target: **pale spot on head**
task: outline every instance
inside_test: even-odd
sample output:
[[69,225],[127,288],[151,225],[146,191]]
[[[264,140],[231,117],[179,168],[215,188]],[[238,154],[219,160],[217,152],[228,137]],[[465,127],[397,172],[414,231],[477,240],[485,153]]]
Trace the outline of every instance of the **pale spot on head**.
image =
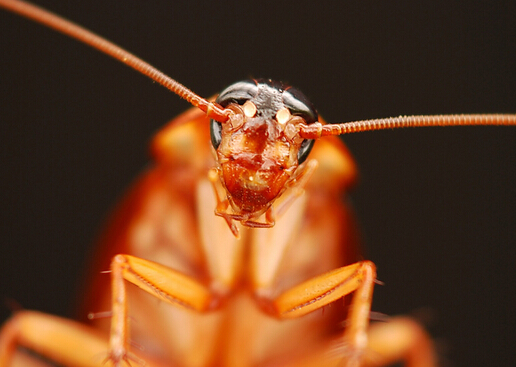
[[249,101],[248,101],[244,103],[243,108],[244,113],[247,117],[251,118],[255,116],[257,111],[257,107],[256,106],[253,102]]
[[281,108],[276,114],[276,119],[280,125],[284,125],[290,120],[291,116],[290,112],[288,108]]

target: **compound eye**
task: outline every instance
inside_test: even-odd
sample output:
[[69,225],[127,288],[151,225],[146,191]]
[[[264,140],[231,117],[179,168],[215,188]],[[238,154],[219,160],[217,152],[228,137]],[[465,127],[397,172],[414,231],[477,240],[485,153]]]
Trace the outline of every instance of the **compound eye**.
[[300,148],[298,152],[298,164],[302,164],[307,158],[309,154],[313,147],[315,140],[311,139],[305,139],[302,143]]
[[[225,108],[232,103],[235,103],[244,107],[245,116],[251,117],[256,114],[256,106],[252,103],[249,100],[255,97],[258,92],[258,87],[255,81],[251,80],[243,80],[235,83],[227,87],[221,92],[216,100],[216,102]],[[210,130],[211,142],[214,148],[218,149],[222,139],[222,124],[214,120],[210,120]]]
[[290,110],[291,114],[302,117],[308,125],[318,121],[318,116],[317,112],[312,104],[304,94],[296,88],[290,87],[283,92],[283,102],[285,106]]
[[214,148],[218,149],[222,139],[222,127],[221,123],[212,119],[210,122],[210,132],[211,142]]
[[246,101],[250,100],[256,96],[258,92],[258,87],[255,81],[251,80],[245,80],[233,84],[229,86],[220,93],[216,101],[220,105],[225,108],[231,103],[235,103],[240,105],[244,105]]

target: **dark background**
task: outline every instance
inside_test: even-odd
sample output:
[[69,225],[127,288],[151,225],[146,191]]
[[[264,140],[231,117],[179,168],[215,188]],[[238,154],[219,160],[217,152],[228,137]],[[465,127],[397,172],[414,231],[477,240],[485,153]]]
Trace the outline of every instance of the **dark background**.
[[[412,114],[516,112],[516,5],[515,1],[465,2],[349,1],[338,5],[328,2],[204,2],[89,1],[80,2],[37,1],[42,5],[77,22],[114,41],[153,64],[203,96],[212,95],[234,81],[251,76],[273,78],[289,82],[305,92],[329,122]],[[11,297],[27,308],[62,314],[69,312],[83,262],[106,214],[126,187],[148,161],[147,144],[152,134],[170,119],[189,107],[186,103],[130,69],[74,41],[11,14],[0,11],[0,147],[1,151],[0,296]],[[387,284],[376,289],[373,310],[389,314],[419,313],[431,317],[429,328],[441,349],[444,366],[515,366],[516,333],[516,128],[424,128],[359,134],[344,137],[361,168],[361,183],[352,195],[364,238],[365,256],[377,263],[379,278]],[[2,319],[9,315],[8,307],[0,307]]]

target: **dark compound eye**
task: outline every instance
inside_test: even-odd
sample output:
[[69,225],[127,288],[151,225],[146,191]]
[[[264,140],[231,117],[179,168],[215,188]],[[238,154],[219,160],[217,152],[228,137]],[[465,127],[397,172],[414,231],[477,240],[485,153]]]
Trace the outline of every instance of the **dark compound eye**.
[[225,108],[231,103],[236,103],[242,105],[248,100],[254,98],[258,93],[258,87],[255,81],[251,80],[247,80],[243,81],[237,82],[229,86],[220,93],[216,101],[220,105]]
[[[229,86],[220,93],[216,101],[220,105],[225,108],[231,103],[235,103],[242,105],[247,101],[255,97],[258,92],[258,85],[252,80],[245,80],[233,84]],[[221,133],[222,129],[221,123],[211,119],[210,126],[210,130],[211,142],[214,148],[218,149],[222,139]]]
[[218,149],[222,139],[222,127],[221,123],[212,119],[210,122],[210,132],[211,142],[214,148]]
[[308,99],[302,92],[295,88],[289,86],[283,93],[283,102],[285,107],[289,108],[292,115],[300,116],[305,120],[307,124],[311,124],[318,121],[318,114],[316,110],[312,104]]
[[305,139],[302,143],[298,153],[298,163],[301,164],[306,160],[309,154],[313,147],[315,140],[309,139]]
[[[311,124],[319,120],[317,112],[312,104],[302,92],[295,88],[289,87],[283,92],[283,103],[290,110],[291,114],[302,117],[307,124]],[[304,140],[301,145],[298,155],[298,163],[302,164],[307,158],[314,145],[315,140]]]

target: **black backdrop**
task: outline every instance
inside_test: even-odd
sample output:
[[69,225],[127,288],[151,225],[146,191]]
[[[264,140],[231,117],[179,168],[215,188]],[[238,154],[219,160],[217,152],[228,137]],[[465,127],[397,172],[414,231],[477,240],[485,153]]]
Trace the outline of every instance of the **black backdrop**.
[[[210,96],[232,82],[251,76],[284,80],[305,91],[328,121],[333,122],[407,114],[516,112],[516,4],[512,1],[466,1],[450,5],[448,0],[422,4],[410,1],[351,1],[336,5],[324,2],[256,3],[100,1],[81,2],[39,1],[42,5],[77,22],[118,43],[174,77],[203,96]],[[1,176],[0,295],[13,298],[25,307],[60,314],[68,312],[84,258],[106,213],[131,181],[148,161],[146,147],[150,137],[161,125],[188,107],[186,103],[124,66],[54,32],[2,11],[0,15],[0,115],[2,170]],[[516,128],[434,128],[361,134],[345,137],[361,168],[361,184],[352,194],[364,237],[365,256],[377,263],[379,278],[387,284],[376,288],[374,310],[390,314],[421,312],[434,315],[429,328],[443,350],[444,359],[453,366],[508,366],[516,364],[516,296]],[[10,312],[0,307],[4,319]]]

